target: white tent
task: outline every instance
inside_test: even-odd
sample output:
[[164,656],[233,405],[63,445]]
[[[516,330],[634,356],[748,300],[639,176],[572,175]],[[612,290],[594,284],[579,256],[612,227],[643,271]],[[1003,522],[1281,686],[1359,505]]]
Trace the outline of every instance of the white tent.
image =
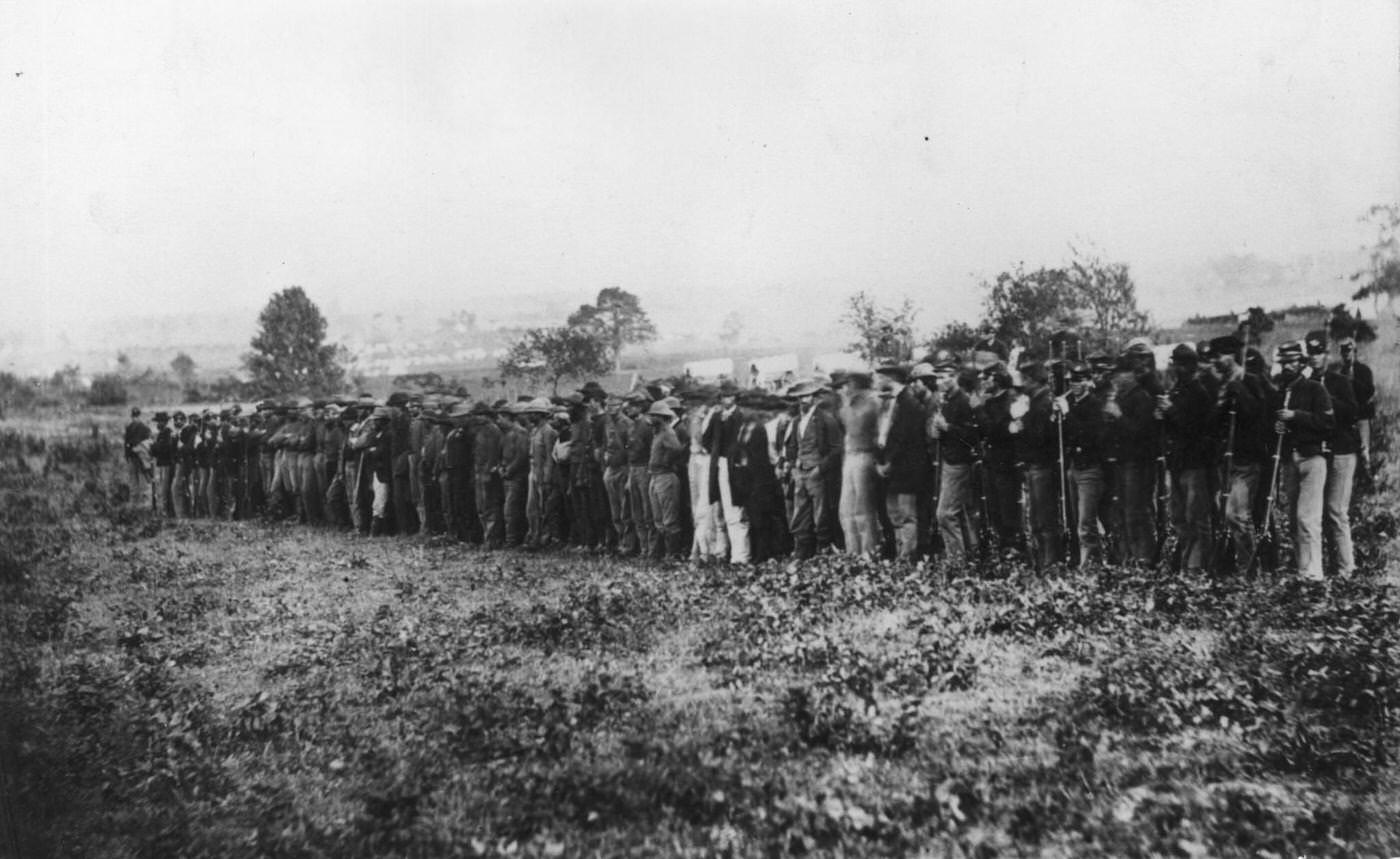
[[730,358],[720,358],[707,360],[687,362],[684,366],[685,373],[697,381],[713,381],[723,377],[734,378],[734,361]]
[[742,380],[752,387],[769,386],[783,381],[786,376],[789,382],[794,380],[799,371],[799,360],[796,352],[777,355],[751,358],[745,366],[741,376]]

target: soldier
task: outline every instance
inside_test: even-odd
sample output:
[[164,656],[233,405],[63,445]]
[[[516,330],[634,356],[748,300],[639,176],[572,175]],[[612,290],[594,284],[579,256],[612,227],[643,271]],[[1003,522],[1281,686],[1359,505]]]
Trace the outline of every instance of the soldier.
[[720,386],[718,407],[707,420],[700,445],[710,460],[709,474],[704,478],[709,482],[709,498],[718,500],[719,511],[729,543],[729,560],[737,565],[750,563],[749,520],[742,500],[743,492],[737,492],[734,484],[738,476],[734,464],[741,454],[737,449],[741,427],[744,420],[737,407],[738,387],[726,379]]
[[841,458],[843,441],[841,428],[833,416],[818,404],[818,396],[826,392],[824,387],[810,381],[799,383],[788,392],[799,401],[799,414],[786,440],[786,461],[790,463],[794,497],[791,525],[794,541],[794,558],[800,561],[808,558],[834,542],[831,511],[827,507],[830,497],[827,485],[840,480]]
[[1322,522],[1327,474],[1326,455],[1328,443],[1336,422],[1330,397],[1321,383],[1309,378],[1302,344],[1296,341],[1279,346],[1277,359],[1281,368],[1279,390],[1275,395],[1275,430],[1284,436],[1285,463],[1283,468],[1293,520],[1297,571],[1303,578],[1322,582]]
[[1344,336],[1337,340],[1341,360],[1332,365],[1330,369],[1351,381],[1357,405],[1358,469],[1370,473],[1370,437],[1371,421],[1375,418],[1376,400],[1376,389],[1371,368],[1356,358],[1356,342],[1354,336]]
[[657,401],[648,408],[647,417],[652,426],[653,438],[648,467],[651,476],[650,491],[652,512],[658,535],[654,538],[655,552],[664,553],[665,557],[676,559],[683,557],[684,548],[681,515],[682,499],[678,468],[685,449],[672,426],[677,417],[672,409],[663,402]]
[[1190,575],[1201,575],[1210,563],[1211,544],[1210,523],[1212,498],[1209,473],[1214,457],[1212,438],[1214,398],[1199,378],[1198,355],[1193,347],[1184,343],[1174,347],[1171,358],[1176,380],[1171,392],[1158,397],[1155,413],[1164,422],[1168,447],[1168,466],[1171,477],[1171,519],[1177,537],[1176,564]]
[[154,465],[154,487],[156,495],[156,514],[168,517],[174,516],[174,508],[172,499],[176,440],[169,425],[170,415],[163,411],[158,411],[155,415],[156,430],[150,446],[150,452]]
[[437,459],[441,452],[446,431],[443,418],[441,399],[434,397],[425,397],[421,404],[422,410],[420,418],[423,424],[421,436],[421,450],[417,469],[422,493],[422,533],[427,536],[438,535],[444,533],[443,511],[440,486],[437,477]]
[[220,426],[218,414],[206,408],[202,413],[201,429],[196,453],[197,479],[198,486],[197,503],[204,516],[215,518],[219,517],[219,477],[218,470],[219,458]]
[[1059,504],[1056,465],[1058,458],[1058,435],[1053,420],[1053,406],[1047,366],[1042,361],[1023,354],[1018,368],[1023,380],[1022,396],[1011,406],[1012,423],[1008,429],[1014,438],[1016,459],[1022,468],[1034,551],[1033,556],[1037,570],[1043,573],[1064,560],[1060,526],[1056,521]]
[[124,429],[124,451],[128,469],[128,483],[131,503],[139,506],[147,503],[147,482],[151,479],[150,467],[147,461],[149,444],[144,444],[150,439],[152,434],[148,425],[140,419],[141,412],[140,408],[132,408],[131,419]]
[[1003,553],[1015,554],[1023,550],[1023,539],[1021,527],[1021,484],[1015,456],[1015,439],[1011,431],[1012,422],[1011,407],[1013,401],[1012,378],[1005,365],[996,362],[981,371],[983,397],[976,409],[976,422],[981,431],[984,442],[983,465],[983,494],[988,500],[988,513],[991,521],[989,530],[995,537]]
[[235,404],[221,415],[223,424],[220,449],[221,489],[221,502],[224,515],[231,521],[246,514],[243,498],[244,459],[246,430],[241,413],[241,406]]
[[257,408],[248,416],[243,440],[244,444],[243,506],[245,518],[252,518],[262,514],[265,501],[263,489],[264,483],[262,472],[262,448],[266,438],[265,422],[266,412]]
[[1359,432],[1356,427],[1358,418],[1358,406],[1352,380],[1336,371],[1327,369],[1328,347],[1326,331],[1308,332],[1304,342],[1314,379],[1322,383],[1331,400],[1335,423],[1327,442],[1327,476],[1324,488],[1324,534],[1334,545],[1336,556],[1336,574],[1344,577],[1353,575],[1355,567],[1349,512],[1360,445]]
[[390,394],[385,403],[390,415],[389,431],[392,476],[390,492],[395,529],[399,535],[408,536],[416,533],[418,529],[416,502],[413,495],[410,475],[412,470],[410,429],[411,419],[408,411],[409,399],[407,392],[397,391]]
[[408,469],[408,486],[410,499],[414,507],[419,528],[426,536],[428,532],[425,487],[422,474],[422,463],[424,443],[424,437],[427,431],[428,423],[424,416],[423,399],[420,395],[413,395],[406,405],[407,416],[409,421],[407,453]]
[[909,384],[910,370],[902,365],[886,364],[877,369],[878,382],[885,405],[881,412],[877,445],[877,472],[883,482],[883,505],[894,535],[895,554],[898,560],[911,561],[917,555],[920,543],[918,504],[919,495],[927,490],[930,476],[924,409]]
[[467,524],[469,512],[467,498],[471,493],[470,470],[470,432],[467,423],[471,416],[471,407],[464,403],[455,403],[444,418],[447,422],[440,449],[436,459],[436,476],[443,508],[445,531],[448,536],[459,541],[467,541],[471,535]]
[[326,488],[324,506],[327,521],[334,529],[343,530],[349,527],[349,505],[344,479],[344,465],[345,447],[348,440],[348,431],[339,403],[327,403],[324,415],[324,434],[319,445],[319,451],[324,460],[321,473],[323,484]]
[[364,465],[366,444],[363,443],[373,431],[372,413],[375,406],[372,396],[362,395],[355,405],[347,410],[350,420],[341,454],[343,478],[350,523],[353,530],[360,535],[368,534],[372,518],[372,478]]
[[298,416],[295,433],[288,446],[300,510],[300,521],[315,526],[324,523],[323,501],[325,492],[320,480],[317,463],[318,447],[324,432],[318,414],[323,405],[304,397],[297,400]]
[[602,433],[602,478],[612,525],[609,548],[623,552],[628,545],[634,543],[636,539],[627,489],[628,474],[627,455],[628,438],[632,428],[632,422],[622,411],[623,402],[621,398],[609,396],[606,401],[604,414],[601,421]]
[[1248,373],[1238,359],[1244,347],[1238,338],[1228,335],[1212,339],[1213,371],[1219,380],[1216,410],[1216,437],[1225,439],[1224,449],[1227,466],[1223,479],[1226,493],[1224,515],[1230,546],[1233,552],[1233,569],[1239,576],[1248,575],[1257,552],[1255,514],[1262,474],[1270,457],[1267,440],[1273,433],[1267,410],[1268,393],[1258,376]]
[[554,408],[549,421],[555,437],[554,446],[551,456],[553,467],[550,472],[550,481],[546,486],[545,509],[544,514],[546,531],[554,537],[554,541],[562,544],[568,541],[573,529],[569,511],[570,459],[572,455],[572,424],[569,411],[564,408]]
[[530,447],[529,436],[517,417],[518,409],[508,406],[497,414],[497,424],[502,433],[500,475],[503,491],[503,509],[505,544],[506,548],[516,548],[524,543],[527,531],[526,515],[530,462]]
[[525,545],[527,549],[538,549],[554,542],[555,534],[546,527],[547,503],[556,465],[551,454],[558,435],[551,422],[551,404],[542,397],[531,401],[524,410],[530,425],[528,443],[529,470],[526,505],[528,528]]
[[1103,401],[1096,390],[1092,368],[1088,364],[1076,363],[1068,368],[1069,388],[1065,396],[1057,402],[1057,410],[1063,415],[1064,439],[1069,469],[1068,479],[1073,491],[1069,495],[1074,508],[1079,548],[1078,565],[1083,568],[1101,565],[1105,559],[1101,529],[1101,506],[1107,486],[1105,468],[1107,434]]
[[184,412],[177,410],[173,416],[175,443],[175,471],[172,487],[172,499],[175,515],[180,518],[190,518],[192,511],[191,480],[195,471],[195,442],[199,432],[193,421],[189,420]]
[[623,555],[639,554],[643,557],[651,557],[654,536],[651,516],[648,467],[653,431],[649,421],[643,415],[652,402],[650,395],[644,390],[630,392],[625,399],[624,412],[630,421],[630,429],[626,441],[625,458],[626,462],[628,507],[632,524],[630,542],[624,542],[620,549]]
[[392,463],[392,445],[390,424],[393,416],[389,406],[374,407],[367,424],[352,442],[352,451],[363,451],[364,456],[361,462],[361,470],[368,473],[372,499],[369,532],[370,537],[390,534]]
[[880,405],[872,393],[873,380],[871,374],[863,372],[846,373],[841,420],[845,428],[839,513],[847,555],[876,557],[880,554],[879,523],[877,508],[879,492],[876,464],[879,430]]
[[502,447],[503,434],[493,419],[493,409],[483,401],[478,401],[471,407],[468,425],[472,461],[471,474],[474,505],[479,521],[484,546],[489,550],[500,549],[504,539],[503,506],[504,500],[501,479]]
[[[1156,424],[1155,376],[1139,350],[1121,355],[1113,377],[1113,396],[1105,405],[1105,415],[1109,421],[1109,445],[1116,454],[1113,494],[1121,511],[1115,530],[1121,537],[1120,549],[1124,563],[1150,566],[1155,562],[1157,549],[1153,525],[1155,464],[1158,454],[1159,439]],[[1151,354],[1149,346],[1145,354],[1149,359]]]
[[785,517],[768,431],[770,420],[769,411],[780,407],[781,403],[760,390],[741,395],[738,405],[743,419],[736,445],[731,450],[731,487],[736,496],[735,503],[745,510],[748,520],[751,563],[757,564],[780,555],[786,530]]
[[928,422],[930,436],[936,440],[940,458],[938,501],[935,515],[947,560],[955,565],[978,558],[980,534],[978,510],[978,490],[974,483],[976,457],[981,438],[981,431],[971,397],[980,382],[980,376],[974,368],[959,369],[956,356],[944,356],[934,366],[939,405]]

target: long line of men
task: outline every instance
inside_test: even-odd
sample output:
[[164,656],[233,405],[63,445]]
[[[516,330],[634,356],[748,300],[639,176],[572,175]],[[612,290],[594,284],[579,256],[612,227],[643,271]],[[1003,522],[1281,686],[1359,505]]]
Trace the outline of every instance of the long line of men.
[[1324,532],[1333,547],[1335,575],[1354,572],[1348,509],[1359,461],[1366,461],[1376,388],[1350,337],[1338,341],[1338,360],[1331,362],[1326,333],[1278,347],[1274,376],[1262,354],[1233,335],[1175,348],[1165,372],[1157,370],[1150,342],[1136,339],[1119,355],[1088,354],[1068,335],[1052,340],[1052,355],[1011,355],[1002,343],[984,339],[967,359],[943,350],[915,364],[896,363],[799,382],[780,395],[722,384],[673,390],[654,384],[614,397],[593,381],[567,396],[488,404],[439,395],[260,403],[255,408],[156,413],[154,433],[134,413],[125,438],[134,483],[150,470],[153,504],[166,516],[283,519],[375,535],[442,535],[491,548],[563,546],[628,555],[753,563],[788,555],[801,561],[825,550],[909,560],[937,554],[956,564],[1024,556],[1042,571],[1060,565],[1170,563],[1190,573],[1229,569],[1242,574],[1278,563],[1280,546],[1290,547],[1299,574],[1321,579]]

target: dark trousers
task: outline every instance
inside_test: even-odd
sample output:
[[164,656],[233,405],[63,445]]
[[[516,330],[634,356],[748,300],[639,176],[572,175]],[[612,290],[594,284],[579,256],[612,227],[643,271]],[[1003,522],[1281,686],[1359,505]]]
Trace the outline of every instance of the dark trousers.
[[1119,461],[1116,471],[1116,496],[1118,501],[1121,542],[1120,550],[1125,563],[1152,564],[1156,557],[1156,538],[1154,520],[1155,463],[1151,460]]

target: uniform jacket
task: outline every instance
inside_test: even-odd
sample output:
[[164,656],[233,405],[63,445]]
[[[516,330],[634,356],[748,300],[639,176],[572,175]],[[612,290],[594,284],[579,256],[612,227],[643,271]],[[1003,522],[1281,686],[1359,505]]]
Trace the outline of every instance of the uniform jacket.
[[975,460],[979,441],[981,435],[976,412],[967,393],[955,387],[942,401],[940,411],[948,426],[938,438],[938,447],[942,461],[951,465],[969,465]]
[[1072,393],[1068,395],[1069,409],[1064,418],[1064,432],[1067,458],[1074,468],[1081,470],[1101,466],[1106,458],[1108,426],[1103,410],[1103,400],[1091,389],[1078,399]]
[[501,474],[504,480],[523,480],[528,478],[530,465],[530,450],[529,437],[524,428],[517,423],[512,423],[509,429],[503,432],[501,443]]
[[1163,414],[1168,444],[1168,466],[1174,471],[1198,469],[1211,467],[1215,461],[1215,435],[1213,429],[1215,399],[1207,390],[1198,376],[1180,377],[1168,395],[1170,404]]
[[1335,418],[1330,397],[1322,384],[1301,375],[1282,387],[1275,394],[1274,409],[1282,408],[1284,404],[1296,413],[1294,420],[1286,423],[1285,442],[1287,449],[1307,458],[1327,453],[1327,445],[1335,425]]
[[976,410],[978,424],[985,442],[985,462],[990,467],[1004,469],[1014,465],[1015,457],[1014,436],[1010,433],[1012,392],[1004,391],[996,395],[985,398]]
[[1329,440],[1330,452],[1334,454],[1357,454],[1360,449],[1360,437],[1357,425],[1358,417],[1358,405],[1352,381],[1341,374],[1329,370],[1324,373],[1321,380],[1332,402],[1335,420],[1335,425]]
[[890,413],[888,430],[878,452],[877,462],[889,467],[886,479],[886,492],[893,494],[912,494],[925,491],[930,481],[931,469],[925,430],[925,409],[906,385],[889,402]]
[[1028,396],[1028,410],[1020,420],[1021,431],[1014,435],[1014,444],[1017,461],[1023,465],[1038,466],[1054,464],[1058,459],[1058,430],[1053,419],[1052,395],[1049,386],[1044,386]]

